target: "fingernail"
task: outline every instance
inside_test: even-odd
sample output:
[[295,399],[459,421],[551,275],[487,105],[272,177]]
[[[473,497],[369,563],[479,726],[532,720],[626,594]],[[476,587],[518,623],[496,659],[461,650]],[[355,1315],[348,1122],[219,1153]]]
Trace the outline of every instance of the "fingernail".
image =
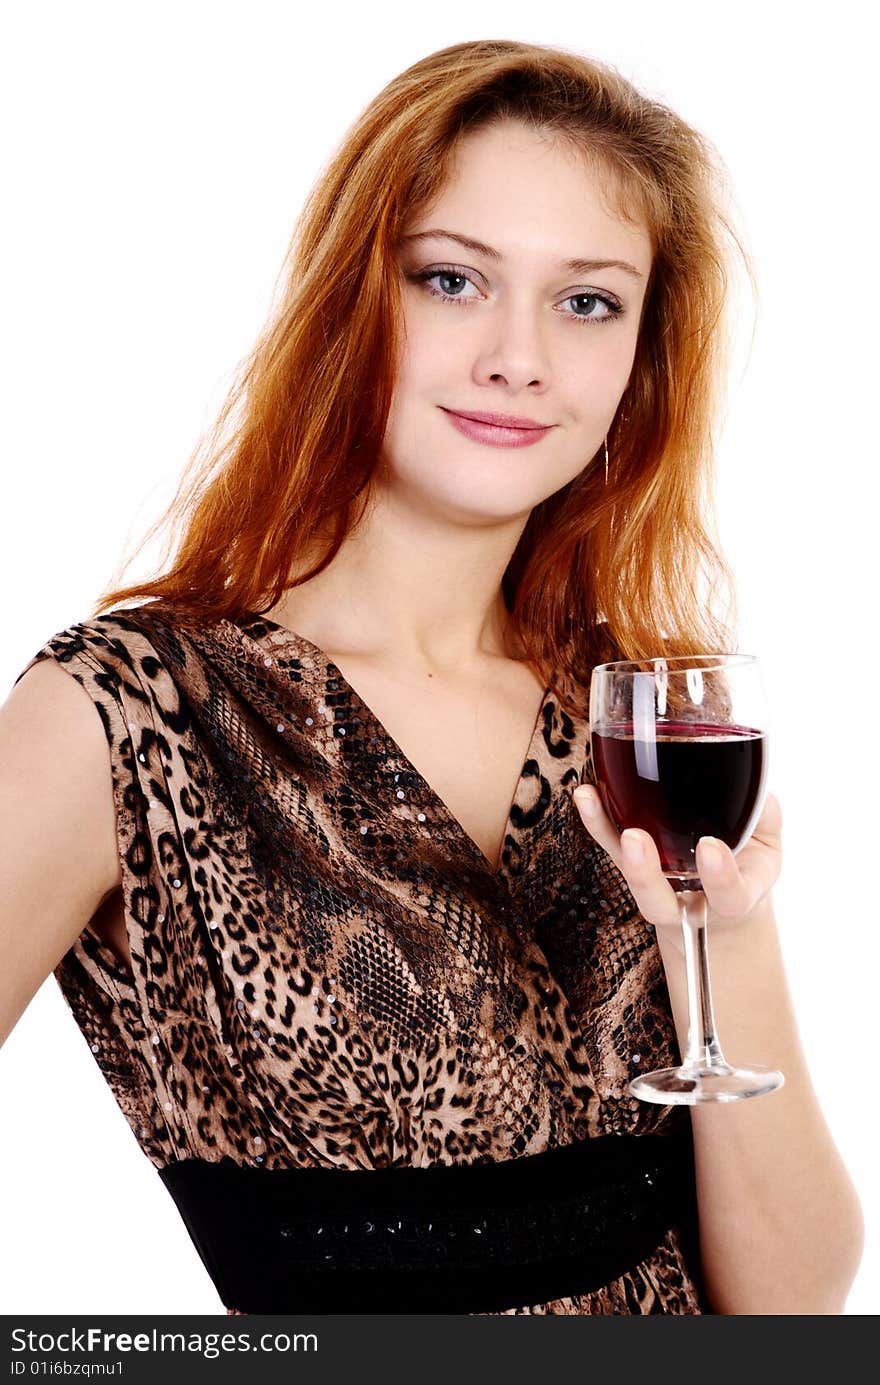
[[701,838],[701,856],[704,869],[710,872],[716,872],[722,870],[723,857],[716,840],[712,838]]
[[598,803],[595,795],[590,791],[586,790],[582,791],[579,790],[575,792],[574,796],[579,807],[586,817],[591,818],[596,816],[598,808]]
[[639,837],[631,833],[631,829],[627,829],[622,835],[621,839],[623,843],[625,851],[630,860],[634,862],[640,862],[644,860],[645,856],[644,848]]

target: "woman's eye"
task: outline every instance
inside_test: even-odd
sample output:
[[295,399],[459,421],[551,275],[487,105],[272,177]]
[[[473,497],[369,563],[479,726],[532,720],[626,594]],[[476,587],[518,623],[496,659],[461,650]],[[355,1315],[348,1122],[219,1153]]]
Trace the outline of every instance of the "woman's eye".
[[[474,287],[473,282],[466,275],[451,269],[426,270],[414,276],[417,280],[426,284],[429,292],[439,297],[454,301],[462,299],[465,295],[458,291],[459,286],[470,284]],[[431,288],[430,284],[432,280],[442,281],[440,289]],[[470,299],[475,295],[469,295]]]
[[622,313],[622,307],[611,299],[599,294],[582,293],[571,296],[564,301],[570,303],[578,302],[587,306],[586,310],[575,312],[574,315],[584,321],[598,322],[611,320]]

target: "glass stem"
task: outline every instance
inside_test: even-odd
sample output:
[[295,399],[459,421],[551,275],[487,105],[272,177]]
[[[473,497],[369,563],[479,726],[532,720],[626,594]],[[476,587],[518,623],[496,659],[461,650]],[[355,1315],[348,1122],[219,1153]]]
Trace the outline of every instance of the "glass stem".
[[689,1014],[687,1048],[682,1065],[688,1069],[730,1071],[716,1037],[709,976],[707,936],[707,902],[703,889],[680,891],[679,900],[686,970]]

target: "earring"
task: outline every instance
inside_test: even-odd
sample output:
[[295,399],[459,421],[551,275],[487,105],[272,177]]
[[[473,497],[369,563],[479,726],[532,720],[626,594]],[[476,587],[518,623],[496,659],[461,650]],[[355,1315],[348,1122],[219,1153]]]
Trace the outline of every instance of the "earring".
[[607,486],[608,482],[609,464],[608,442],[606,434],[604,442],[605,468],[605,485]]

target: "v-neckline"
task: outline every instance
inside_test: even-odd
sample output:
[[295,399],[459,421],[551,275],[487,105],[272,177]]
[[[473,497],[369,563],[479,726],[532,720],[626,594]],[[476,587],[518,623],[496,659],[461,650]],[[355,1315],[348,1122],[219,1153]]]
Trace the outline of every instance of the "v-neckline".
[[549,684],[544,687],[519,770],[503,827],[498,865],[492,863],[475,840],[467,831],[446,802],[404,751],[369,704],[325,651],[303,635],[264,616],[248,612],[229,622],[246,633],[251,625],[258,624],[264,626],[270,634],[286,639],[303,648],[326,670],[341,681],[348,693],[372,724],[380,731],[404,769],[412,775],[423,796],[428,796],[440,811],[448,826],[470,852],[480,869],[494,882],[503,883],[505,875],[504,849],[526,768],[542,726],[546,706],[552,690]]

